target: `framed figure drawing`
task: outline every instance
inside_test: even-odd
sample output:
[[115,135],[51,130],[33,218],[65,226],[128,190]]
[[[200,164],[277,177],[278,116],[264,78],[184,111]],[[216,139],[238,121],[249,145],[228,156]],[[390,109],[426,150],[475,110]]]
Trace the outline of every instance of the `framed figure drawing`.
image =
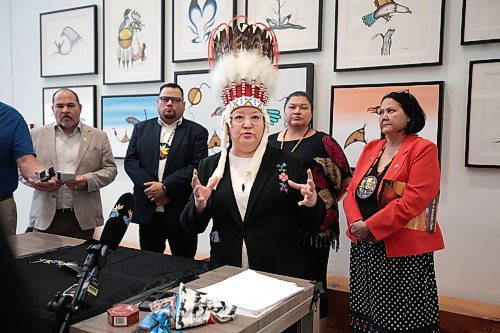
[[441,141],[442,117],[444,89],[444,81],[434,81],[432,82],[419,82],[399,83],[332,86],[331,95],[330,133],[339,143],[343,148],[351,167],[355,167],[365,144],[380,137],[379,116],[377,112],[383,96],[390,92],[397,91],[409,92],[416,98],[426,114],[426,122],[424,128],[417,134],[434,142],[440,151]]
[[87,125],[97,128],[96,96],[96,85],[84,85],[80,86],[51,87],[42,88],[43,121],[43,125],[55,122],[55,118],[52,109],[52,98],[55,92],[62,88],[69,88],[77,94],[82,108],[80,116],[80,120]]
[[171,21],[172,27],[172,39],[173,43],[172,52],[172,56],[173,62],[183,62],[202,61],[207,59],[208,49],[208,41],[211,31],[220,24],[229,22],[236,14],[236,0],[215,0],[205,1],[193,0],[189,1],[183,0],[171,0],[172,6],[172,17]]
[[494,168],[500,168],[500,133],[499,129],[500,119],[500,112],[498,108],[500,104],[500,59],[471,61],[469,67],[469,77],[466,132],[465,161],[465,167]]
[[[221,116],[223,109],[223,105],[221,99],[212,88],[212,78],[208,70],[202,70],[198,71],[190,71],[174,72],[174,82],[183,87],[186,103],[186,109],[184,113],[184,117],[199,123],[209,130],[209,154],[217,153],[220,149],[222,131],[221,130]],[[313,95],[314,71],[314,64],[310,63],[303,63],[299,64],[294,64],[280,65],[278,78],[274,92],[270,97],[267,108],[270,116],[271,123],[270,134],[283,130],[285,126],[283,112],[285,98],[292,92],[298,90],[307,91],[311,96]]]
[[444,16],[445,10],[445,0],[398,0],[397,3],[393,1],[379,0],[371,1],[367,0],[361,1],[336,0],[335,21],[334,58],[334,71],[340,71],[418,66],[442,65]]
[[119,1],[103,0],[103,12],[104,34],[103,38],[104,66],[104,84],[116,84],[158,82],[164,81],[164,0],[123,0]]
[[500,42],[500,22],[499,18],[500,10],[500,1],[496,0],[463,0],[462,9],[461,43],[463,45]]
[[157,107],[158,94],[146,94],[144,95],[131,95],[101,96],[101,118],[102,128],[107,134],[112,148],[113,154],[115,158],[124,158],[127,150],[129,141],[133,131],[134,125],[138,122],[153,118],[158,116]]
[[96,19],[97,5],[86,6],[62,10],[43,13],[40,14],[40,72],[41,77],[51,77],[71,75],[93,74],[97,73],[97,26]]
[[322,28],[323,0],[311,0],[307,1],[295,0],[245,0],[245,12],[249,22],[263,22],[275,31],[278,42],[280,53],[295,53],[302,52],[321,51],[322,45]]

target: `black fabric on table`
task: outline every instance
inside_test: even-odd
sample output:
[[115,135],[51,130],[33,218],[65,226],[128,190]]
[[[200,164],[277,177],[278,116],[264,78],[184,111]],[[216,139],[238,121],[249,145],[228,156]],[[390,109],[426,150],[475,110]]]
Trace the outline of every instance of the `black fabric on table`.
[[[179,281],[187,282],[194,279],[197,275],[212,269],[211,264],[205,261],[199,261],[173,256],[121,247],[117,247],[116,251],[108,253],[107,261],[99,275],[99,290],[97,299],[94,305],[88,309],[81,309],[71,317],[70,323],[75,323],[102,313],[114,305],[124,300],[158,286]],[[67,262],[76,262],[81,267],[87,255],[87,249],[90,243],[86,242],[82,245],[54,250],[17,259],[18,265],[21,273],[29,285],[32,295],[29,295],[32,300],[41,323],[52,331],[57,332],[56,315],[47,310],[47,304],[52,300],[58,291],[63,291],[72,285],[78,282],[77,273],[66,267],[59,267],[55,264],[32,263],[40,259],[46,259],[61,260]]]

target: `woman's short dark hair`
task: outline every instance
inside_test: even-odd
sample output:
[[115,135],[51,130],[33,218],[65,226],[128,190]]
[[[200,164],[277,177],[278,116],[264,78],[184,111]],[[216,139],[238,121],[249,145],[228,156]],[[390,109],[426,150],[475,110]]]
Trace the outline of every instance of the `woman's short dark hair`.
[[391,92],[387,94],[382,98],[381,103],[386,99],[390,98],[394,100],[400,104],[402,108],[405,113],[410,119],[407,126],[404,130],[405,134],[415,134],[419,132],[424,128],[425,124],[426,116],[424,111],[418,102],[414,95],[412,95],[408,90],[404,90],[406,91]]
[[311,98],[306,92],[302,91],[297,91],[293,92],[285,98],[284,109],[286,109],[286,106],[291,98],[294,97],[306,97],[311,107],[311,113],[313,110],[313,103]]

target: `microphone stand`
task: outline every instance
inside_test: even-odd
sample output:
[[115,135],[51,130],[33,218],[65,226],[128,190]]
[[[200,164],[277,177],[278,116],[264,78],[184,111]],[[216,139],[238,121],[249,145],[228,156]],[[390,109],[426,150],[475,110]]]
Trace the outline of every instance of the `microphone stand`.
[[[72,315],[78,311],[80,307],[88,308],[92,306],[97,298],[98,290],[98,278],[100,271],[106,263],[106,257],[110,250],[107,245],[95,244],[89,246],[87,249],[88,254],[84,262],[82,270],[77,276],[79,279],[76,290],[73,295],[65,295],[60,292],[56,293],[54,300],[48,303],[48,310],[56,313],[57,323],[60,326],[59,333],[67,333],[69,322]],[[70,298],[71,302],[69,303]]]

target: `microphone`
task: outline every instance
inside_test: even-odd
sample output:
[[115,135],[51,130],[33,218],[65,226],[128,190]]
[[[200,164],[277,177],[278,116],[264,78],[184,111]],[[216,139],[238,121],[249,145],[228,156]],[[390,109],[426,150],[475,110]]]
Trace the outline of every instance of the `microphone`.
[[135,201],[133,195],[130,193],[123,193],[117,201],[110,214],[105,224],[99,243],[107,247],[114,252],[123,238],[129,224],[132,218],[135,205]]
[[[77,277],[85,279],[84,287],[77,296],[84,307],[89,307],[94,304],[98,289],[98,277],[101,270],[105,265],[109,252],[115,250],[123,238],[129,224],[132,219],[135,203],[134,196],[130,193],[123,193],[120,197],[112,209],[106,222],[100,239],[99,244],[90,245],[87,249],[88,254],[83,264],[81,273]],[[89,292],[89,288],[95,291]]]
[[99,243],[90,245],[87,249],[87,256],[78,275],[79,282],[67,289],[64,293],[58,292],[53,300],[49,302],[47,306],[49,311],[56,312],[57,321],[60,327],[59,333],[66,333],[70,317],[72,314],[77,312],[80,307],[85,308],[91,307],[94,303],[98,294],[98,277],[101,270],[105,264],[109,252],[115,250],[123,238],[129,224],[132,219],[135,203],[134,196],[130,193],[125,193],[118,199],[107,220],[100,239]]

